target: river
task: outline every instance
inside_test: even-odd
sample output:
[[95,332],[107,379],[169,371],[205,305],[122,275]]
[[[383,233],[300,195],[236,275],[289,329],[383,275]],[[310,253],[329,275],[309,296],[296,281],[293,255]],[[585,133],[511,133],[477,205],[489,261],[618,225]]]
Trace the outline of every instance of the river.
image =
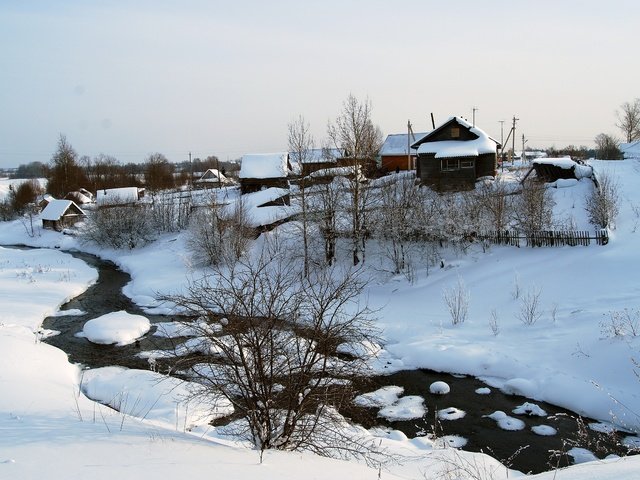
[[[408,370],[373,378],[367,387],[370,391],[386,385],[403,386],[405,395],[419,395],[425,399],[428,414],[419,419],[392,422],[377,416],[378,410],[353,406],[342,413],[365,427],[384,426],[402,431],[410,438],[423,434],[457,435],[466,439],[465,450],[488,453],[512,468],[525,472],[536,473],[549,470],[556,465],[563,466],[572,462],[566,454],[555,458],[551,452],[566,452],[575,441],[579,446],[593,450],[601,458],[610,453],[623,453],[608,436],[580,427],[577,414],[546,403],[504,393],[492,388],[489,394],[479,394],[475,391],[488,386],[473,377],[454,375],[426,370]],[[85,253],[68,252],[99,270],[99,279],[82,294],[62,306],[61,311],[79,309],[85,314],[49,317],[43,323],[44,328],[59,331],[58,335],[49,337],[44,341],[65,351],[71,362],[80,364],[87,368],[117,365],[130,368],[147,369],[149,363],[135,354],[146,350],[171,349],[178,339],[168,339],[152,335],[156,327],[134,344],[121,347],[94,344],[83,338],[75,337],[86,321],[111,312],[122,310],[147,317],[152,324],[180,320],[176,317],[146,314],[122,293],[122,288],[132,279],[113,263]],[[496,421],[487,417],[498,410],[525,422],[525,429],[513,431],[500,428]],[[529,415],[516,415],[511,412],[526,402],[536,404],[548,414],[544,417]],[[436,412],[452,407],[465,412],[464,417],[456,420],[436,420]],[[434,395],[429,392],[429,386],[435,381],[445,381],[452,390],[448,395]],[[552,426],[558,433],[552,436],[537,435],[530,429],[537,425]],[[160,364],[160,371],[170,368],[168,364]],[[594,421],[583,419],[586,424]]]

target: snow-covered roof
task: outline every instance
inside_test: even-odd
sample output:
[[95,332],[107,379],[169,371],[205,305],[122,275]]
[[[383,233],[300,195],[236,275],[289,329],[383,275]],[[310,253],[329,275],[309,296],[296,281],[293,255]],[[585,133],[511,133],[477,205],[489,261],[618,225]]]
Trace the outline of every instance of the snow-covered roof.
[[201,177],[197,182],[207,183],[208,182],[219,182],[224,183],[228,181],[227,177],[216,169],[208,169]]
[[[389,134],[385,140],[379,152],[379,156],[394,155],[408,155],[407,149],[409,141],[412,144],[424,138],[429,132],[418,132],[413,135],[410,140],[409,139],[409,134]],[[411,148],[411,153],[415,154],[417,149]]]
[[117,205],[136,202],[139,198],[138,189],[137,187],[121,187],[123,188],[101,189],[97,190],[96,200],[97,206],[112,205]]
[[536,165],[551,165],[565,170],[569,170],[573,169],[575,177],[578,179],[591,177],[593,172],[592,167],[578,163],[572,160],[570,156],[564,156],[566,157],[550,158],[536,159],[532,161],[532,164]]
[[636,142],[624,143],[620,143],[620,151],[622,152],[625,159],[640,158],[640,141],[634,141]]
[[258,179],[277,178],[287,177],[289,169],[289,155],[286,151],[281,153],[265,154],[247,154],[242,157],[239,178],[254,178]]
[[84,215],[84,213],[72,200],[56,199],[52,199],[43,210],[40,217],[44,220],[53,221],[57,221],[71,209],[73,214],[78,215]]
[[305,164],[312,163],[335,162],[340,158],[344,156],[343,152],[339,149],[335,148],[331,148],[327,149],[323,148],[307,149],[302,156],[301,162],[298,158],[299,157],[298,152],[290,152],[290,157],[291,161]]
[[93,199],[88,196],[79,190],[77,191],[73,191],[66,195],[69,196],[73,196],[75,200],[76,200],[81,204],[85,204],[92,203]]
[[480,128],[474,126],[465,120],[459,117],[450,117],[449,119],[427,135],[423,139],[428,137],[439,130],[445,125],[454,120],[461,126],[467,129],[478,137],[472,140],[455,140],[435,141],[431,142],[427,141],[419,145],[417,153],[435,154],[435,158],[450,158],[457,157],[478,156],[483,154],[496,153],[498,143]]

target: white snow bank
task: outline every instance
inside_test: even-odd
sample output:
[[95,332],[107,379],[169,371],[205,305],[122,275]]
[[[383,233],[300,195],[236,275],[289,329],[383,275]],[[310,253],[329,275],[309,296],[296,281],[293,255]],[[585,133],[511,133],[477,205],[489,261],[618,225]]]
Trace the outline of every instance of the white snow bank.
[[414,395],[402,397],[393,404],[383,408],[378,412],[378,416],[386,419],[390,421],[410,420],[420,418],[424,416],[426,412],[426,408],[424,405],[424,400],[421,396]]
[[229,399],[208,393],[202,386],[149,371],[127,369],[120,367],[106,367],[83,371],[82,390],[87,397],[108,405],[122,413],[140,418],[154,420],[170,426],[178,425],[180,430],[190,430],[198,426],[206,426],[213,420],[233,413],[233,407]]
[[382,407],[391,405],[397,401],[400,395],[404,392],[404,388],[399,386],[385,386],[375,391],[359,395],[354,400],[354,404],[364,407]]
[[84,325],[82,332],[77,333],[76,336],[86,338],[93,343],[102,344],[115,344],[118,346],[122,346],[130,344],[147,333],[150,329],[150,322],[145,316],[129,314],[125,311],[119,311],[110,313],[88,321]]

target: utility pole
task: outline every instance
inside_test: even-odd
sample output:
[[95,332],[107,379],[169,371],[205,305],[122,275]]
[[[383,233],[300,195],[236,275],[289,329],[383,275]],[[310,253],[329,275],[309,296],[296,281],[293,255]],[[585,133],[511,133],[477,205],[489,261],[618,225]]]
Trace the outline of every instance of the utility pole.
[[193,186],[193,174],[192,155],[190,151],[188,155],[189,155],[190,172],[189,181],[190,187],[192,190]]
[[504,168],[503,162],[504,164],[504,125],[505,121],[503,120],[498,121],[501,125],[501,132],[500,153],[500,161],[502,168],[502,172]]
[[525,152],[525,144],[527,141],[526,139],[525,141],[525,136],[526,135],[522,134],[522,159],[523,163],[526,157]]
[[479,110],[476,106],[472,107],[472,126],[475,127],[475,114],[477,110]]
[[512,147],[510,159],[511,159],[511,163],[513,164],[513,156],[515,152],[515,140],[516,122],[520,119],[517,119],[514,114],[513,118],[512,131],[513,136],[512,137]]
[[410,120],[408,120],[407,129],[408,127],[407,144],[407,151],[408,159],[407,170],[410,171],[412,170],[411,151],[411,145],[412,141],[411,140],[415,141],[415,137],[412,128],[412,124],[411,126]]

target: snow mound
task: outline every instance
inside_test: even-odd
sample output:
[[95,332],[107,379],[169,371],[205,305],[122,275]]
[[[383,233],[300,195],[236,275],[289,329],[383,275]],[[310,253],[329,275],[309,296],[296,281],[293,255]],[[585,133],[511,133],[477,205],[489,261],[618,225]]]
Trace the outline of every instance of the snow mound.
[[457,435],[445,435],[445,436],[437,438],[435,442],[436,447],[441,448],[451,447],[452,448],[463,448],[468,443],[467,439],[461,436]]
[[556,435],[557,431],[556,429],[550,426],[544,425],[536,425],[531,428],[532,432],[536,434],[542,436],[551,436]]
[[384,407],[378,412],[378,416],[386,419],[390,421],[411,420],[423,417],[426,413],[426,409],[424,405],[424,400],[422,397],[413,395],[400,398],[398,401],[391,405]]
[[181,430],[190,430],[198,426],[206,426],[213,420],[233,413],[233,408],[229,400],[223,397],[211,394],[199,385],[149,371],[128,369],[120,367],[104,367],[85,371],[83,376],[82,387],[83,392],[87,397],[110,406],[122,413],[141,418],[158,421],[173,426],[177,425]]
[[450,407],[445,409],[439,410],[437,413],[439,420],[447,420],[449,421],[456,420],[466,417],[466,412],[462,410],[458,409],[454,407]]
[[588,462],[597,461],[598,459],[592,452],[584,448],[580,448],[574,447],[567,452],[569,456],[571,456],[576,464],[584,463]]
[[536,416],[543,417],[547,416],[546,411],[537,405],[537,404],[526,402],[512,410],[513,414],[532,416]]
[[511,431],[515,431],[524,429],[525,423],[521,420],[508,416],[505,412],[501,411],[497,411],[490,415],[486,415],[485,417],[495,420],[500,428],[504,430]]
[[150,328],[150,322],[145,316],[129,314],[125,311],[119,311],[107,314],[88,321],[84,325],[82,332],[77,333],[76,336],[86,338],[93,343],[102,344],[115,344],[118,346],[122,346],[130,344],[148,332]]
[[606,434],[610,434],[615,432],[616,430],[612,424],[600,422],[597,423],[593,422],[595,423],[589,423],[588,426],[590,430],[597,432]]
[[446,382],[442,381],[436,381],[431,384],[429,388],[430,393],[438,395],[444,395],[449,393],[450,391],[450,387]]
[[491,393],[491,389],[487,387],[482,387],[475,390],[475,393],[481,395],[488,395]]
[[359,395],[354,400],[354,404],[364,407],[382,407],[389,406],[398,401],[399,396],[404,392],[404,388],[399,386],[385,386],[375,391]]

